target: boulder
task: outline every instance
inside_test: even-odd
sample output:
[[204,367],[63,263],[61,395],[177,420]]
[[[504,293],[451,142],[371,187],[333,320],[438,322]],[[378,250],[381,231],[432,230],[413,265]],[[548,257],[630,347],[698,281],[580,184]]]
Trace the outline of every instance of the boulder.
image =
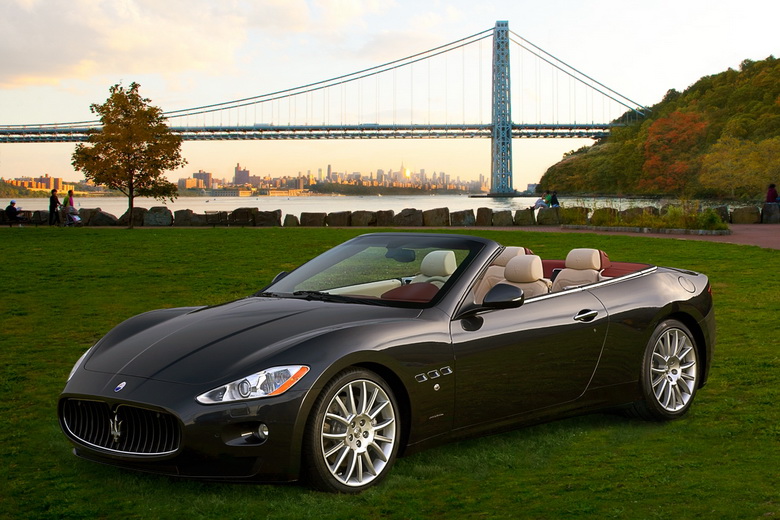
[[393,210],[380,210],[376,212],[377,220],[376,225],[380,227],[392,227],[395,215]]
[[591,209],[583,207],[576,206],[574,207],[558,207],[561,218],[561,222],[564,224],[577,225],[588,225],[588,215]]
[[532,226],[536,224],[535,213],[533,209],[528,208],[524,209],[515,211],[514,220],[514,226]]
[[423,225],[423,213],[421,210],[410,208],[404,209],[398,214],[393,217],[393,226],[400,227],[417,227]]
[[333,212],[329,213],[326,217],[325,222],[328,227],[347,227],[351,225],[351,211],[341,211],[339,212]]
[[303,212],[300,216],[300,225],[306,227],[324,227],[327,214],[323,212]]
[[[146,208],[134,207],[133,210],[133,226],[143,226],[144,224],[145,216],[148,211]],[[118,224],[124,226],[129,226],[129,211],[126,211],[119,219]]]
[[173,222],[173,215],[170,209],[164,206],[157,206],[149,209],[149,211],[144,215],[143,226],[158,227],[172,226]]
[[260,227],[281,227],[282,223],[282,213],[281,209],[270,211],[256,211],[254,214],[255,224],[253,225]]
[[617,225],[618,219],[618,209],[607,207],[602,207],[594,210],[590,220],[591,225],[596,226],[612,226]]
[[761,222],[761,212],[757,206],[747,206],[745,207],[734,208],[731,213],[731,223],[736,224],[755,224]]
[[35,225],[41,225],[48,224],[49,214],[49,210],[37,210],[33,212],[31,219],[31,223]]
[[228,224],[231,226],[255,226],[255,216],[258,212],[257,208],[242,207],[244,208],[237,208],[231,212],[228,218]]
[[82,208],[78,210],[78,215],[81,220],[82,225],[86,226],[90,225],[90,222],[94,213],[102,210],[99,208]]
[[481,207],[477,210],[476,222],[476,226],[481,227],[487,227],[492,225],[493,210],[489,208]]
[[492,217],[492,225],[496,227],[509,227],[514,225],[514,221],[510,210],[500,210],[498,211],[494,211]]
[[118,225],[118,221],[117,217],[109,213],[105,212],[98,208],[92,214],[89,220],[89,226],[114,226]]
[[427,227],[446,227],[450,226],[450,213],[448,208],[437,208],[423,211],[423,225]]
[[764,203],[761,214],[761,223],[780,223],[780,204],[776,203]]
[[351,225],[357,227],[362,227],[377,226],[377,213],[372,211],[366,211],[361,210],[352,212],[351,219]]
[[554,207],[552,208],[539,208],[537,216],[537,224],[540,225],[556,226],[561,224],[560,207]]
[[474,211],[471,209],[465,210],[457,211],[450,213],[451,226],[463,227],[470,226],[475,226],[476,222]]
[[297,216],[290,214],[286,214],[284,220],[284,224],[283,222],[284,227],[297,227],[301,225]]
[[174,219],[173,226],[178,227],[183,227],[206,226],[207,224],[206,214],[198,214],[189,209],[182,210],[178,210],[174,212]]

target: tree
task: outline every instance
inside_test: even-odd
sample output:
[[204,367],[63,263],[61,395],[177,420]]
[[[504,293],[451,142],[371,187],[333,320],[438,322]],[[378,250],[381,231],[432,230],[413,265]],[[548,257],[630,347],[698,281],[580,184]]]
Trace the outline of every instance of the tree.
[[780,163],[776,160],[780,155],[780,137],[764,140],[757,143],[746,140],[741,140],[730,137],[722,137],[703,158],[700,179],[702,186],[713,189],[720,193],[726,193],[733,197],[749,199],[760,199],[763,195],[767,185],[772,182],[780,176]]
[[128,197],[129,228],[133,228],[134,198],[140,196],[152,197],[162,201],[176,199],[178,187],[164,178],[164,172],[184,166],[186,161],[181,155],[181,137],[173,134],[165,122],[165,118],[161,109],[150,105],[151,99],[143,98],[139,93],[140,85],[134,82],[126,89],[118,83],[110,88],[110,96],[104,104],[91,104],[90,111],[99,115],[103,128],[90,134],[86,142],[77,145],[72,156],[72,164],[76,170],[83,171],[86,179],[119,191]]
[[642,175],[638,184],[639,188],[651,192],[668,194],[675,193],[685,193],[697,176],[700,159],[700,151],[706,132],[707,124],[698,113],[675,111],[668,116],[657,119],[649,126],[647,137],[644,144],[645,161],[642,168]]

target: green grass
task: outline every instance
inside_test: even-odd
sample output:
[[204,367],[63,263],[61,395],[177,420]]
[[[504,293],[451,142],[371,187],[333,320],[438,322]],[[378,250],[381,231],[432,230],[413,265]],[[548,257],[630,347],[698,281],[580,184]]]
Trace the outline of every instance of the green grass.
[[601,413],[524,428],[513,432],[451,444],[399,460],[385,483],[358,496],[332,496],[295,485],[245,485],[197,482],[129,472],[76,459],[56,422],[56,399],[73,364],[84,350],[121,320],[153,308],[216,303],[247,295],[266,284],[279,271],[291,268],[364,230],[334,229],[98,229],[0,228],[5,260],[0,286],[4,298],[0,308],[0,414],[0,518],[141,518],[316,519],[585,518],[763,518],[780,516],[780,349],[777,319],[779,252],[748,246],[654,238],[511,231],[469,231],[511,245],[528,246],[544,258],[563,258],[572,247],[596,247],[607,251],[612,259],[691,268],[708,274],[713,284],[718,324],[718,343],[709,385],[700,391],[691,412],[682,420],[660,425]]

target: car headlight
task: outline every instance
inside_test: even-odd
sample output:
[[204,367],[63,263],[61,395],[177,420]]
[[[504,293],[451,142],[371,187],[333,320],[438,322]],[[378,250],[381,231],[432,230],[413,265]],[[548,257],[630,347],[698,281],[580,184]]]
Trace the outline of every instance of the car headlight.
[[71,381],[70,380],[78,369],[82,364],[84,360],[92,349],[92,347],[91,347],[84,352],[74,365],[70,372],[68,376],[67,381]]
[[197,401],[203,404],[213,404],[275,396],[282,394],[294,385],[309,371],[309,367],[300,365],[270,368],[250,375],[214,389],[197,397]]

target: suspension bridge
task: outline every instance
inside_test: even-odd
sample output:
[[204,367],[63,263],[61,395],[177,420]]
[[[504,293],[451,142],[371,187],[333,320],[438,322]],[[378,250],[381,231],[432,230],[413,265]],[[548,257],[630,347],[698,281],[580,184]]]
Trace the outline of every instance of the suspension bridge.
[[[241,99],[164,112],[172,131],[189,141],[238,140],[491,138],[491,196],[510,196],[515,193],[512,182],[512,140],[516,138],[604,138],[615,127],[643,118],[648,109],[564,62],[510,30],[507,21],[498,21],[494,27],[444,45],[380,65],[306,85]],[[100,131],[100,121],[79,121],[64,123],[17,125],[0,125],[0,143],[44,143],[85,141],[91,133]]]

